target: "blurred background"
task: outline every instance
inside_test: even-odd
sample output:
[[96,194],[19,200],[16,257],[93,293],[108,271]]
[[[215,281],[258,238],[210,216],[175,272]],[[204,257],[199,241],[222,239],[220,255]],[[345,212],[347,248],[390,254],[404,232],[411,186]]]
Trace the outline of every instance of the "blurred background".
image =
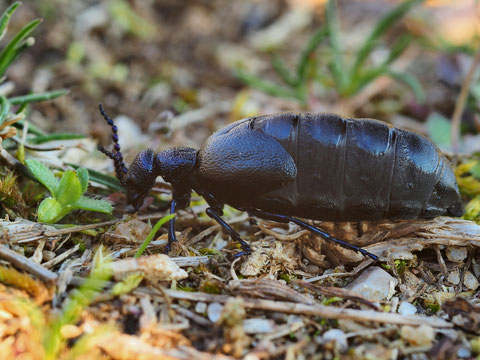
[[[97,103],[103,102],[108,113],[114,117],[119,115],[120,138],[129,159],[141,148],[150,147],[157,149],[181,145],[199,147],[211,133],[227,123],[248,116],[289,111],[335,112],[345,116],[377,118],[430,135],[438,145],[448,150],[450,145],[449,120],[479,41],[479,3],[473,0],[394,1],[390,0],[333,1],[311,0],[230,1],[226,0],[129,0],[86,1],[38,0],[24,3],[12,17],[6,37],[10,39],[26,23],[36,18],[44,19],[34,32],[35,44],[12,64],[6,74],[10,87],[3,89],[12,96],[63,88],[70,89],[69,94],[54,100],[32,104],[29,115],[30,121],[48,133],[65,131],[87,135],[104,144],[109,144],[109,129],[98,114]],[[475,74],[462,120],[462,134],[475,135],[480,128],[479,116],[480,82]],[[472,145],[462,144],[464,152],[470,153],[478,142],[475,137]],[[5,8],[12,2],[0,1],[0,8]]]

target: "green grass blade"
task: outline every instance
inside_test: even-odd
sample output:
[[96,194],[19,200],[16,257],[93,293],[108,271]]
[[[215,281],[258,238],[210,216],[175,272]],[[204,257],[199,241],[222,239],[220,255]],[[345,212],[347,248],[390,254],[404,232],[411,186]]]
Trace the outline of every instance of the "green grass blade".
[[155,235],[162,225],[163,225],[174,217],[175,217],[175,214],[170,214],[160,219],[155,225],[147,236],[142,244],[134,256],[136,258],[140,257],[143,253]]
[[297,98],[295,93],[289,89],[274,83],[264,80],[241,69],[236,69],[235,75],[242,81],[246,84],[250,86],[258,89],[273,96],[279,97],[290,98]]
[[0,19],[0,40],[4,37],[7,31],[8,24],[11,17],[14,12],[21,4],[19,1],[15,2],[7,8],[7,9],[2,15]]
[[388,65],[395,61],[397,58],[401,56],[408,47],[410,44],[412,40],[412,36],[408,34],[402,36],[396,40],[392,46],[388,57],[384,63],[381,65],[386,67]]
[[35,137],[28,140],[30,143],[39,144],[51,141],[64,140],[69,140],[82,139],[86,137],[85,135],[70,133],[57,133],[59,134],[44,135]]
[[61,89],[42,93],[32,94],[21,96],[9,98],[9,102],[14,105],[22,105],[28,103],[36,102],[54,99],[58,97],[62,96],[68,93],[68,89]]
[[[28,133],[40,136],[44,136],[46,133],[38,127],[33,124],[30,121],[28,128]],[[19,129],[23,129],[24,127],[24,119],[21,120],[13,124],[13,126]]]
[[278,55],[277,55],[273,57],[272,61],[272,65],[275,70],[286,84],[292,87],[296,86],[296,80],[284,63]]
[[0,104],[1,108],[0,117],[0,125],[4,122],[8,114],[10,109],[10,105],[7,99],[6,99],[4,95],[0,96]]
[[342,89],[346,86],[347,80],[346,75],[347,75],[343,57],[342,52],[340,41],[340,28],[338,18],[337,8],[335,0],[329,0],[326,5],[326,18],[328,29],[329,38],[331,51],[332,55],[332,60],[330,64],[331,70],[337,86],[337,89]]
[[24,49],[23,47],[19,48],[23,40],[30,35],[31,32],[41,23],[42,19],[37,19],[32,21],[23,27],[10,42],[3,50],[0,54],[0,77],[3,76],[8,67],[11,63],[18,55],[20,50]]
[[416,98],[419,103],[423,103],[425,100],[425,94],[423,88],[417,78],[411,74],[407,73],[400,72],[396,72],[391,70],[387,70],[386,73],[393,78],[398,81],[403,83],[411,88]]
[[351,76],[355,77],[361,67],[377,44],[378,39],[390,28],[404,16],[410,9],[424,1],[425,0],[406,0],[383,16],[376,24],[374,28],[363,44],[361,48],[358,50],[354,64],[352,68]]
[[324,38],[328,35],[328,28],[324,27],[315,32],[309,40],[302,53],[298,63],[296,71],[297,77],[297,85],[302,85],[306,80],[307,76],[307,68],[310,61],[311,56],[315,51]]

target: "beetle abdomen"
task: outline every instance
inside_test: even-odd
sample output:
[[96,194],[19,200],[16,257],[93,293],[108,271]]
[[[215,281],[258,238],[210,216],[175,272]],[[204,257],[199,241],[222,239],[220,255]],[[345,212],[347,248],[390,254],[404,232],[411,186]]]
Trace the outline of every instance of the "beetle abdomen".
[[[294,161],[297,171],[295,181],[251,197],[248,191],[243,192],[227,203],[242,208],[254,207],[267,211],[320,220],[353,221],[397,218],[432,217],[449,213],[450,208],[456,214],[461,212],[461,201],[451,168],[446,159],[428,139],[414,132],[398,129],[376,120],[366,119],[347,119],[331,114],[303,114],[288,113],[247,119],[237,124],[245,128],[248,119],[248,127],[252,132],[269,135],[281,144]],[[229,141],[236,141],[233,136]],[[256,187],[253,181],[252,190]]]

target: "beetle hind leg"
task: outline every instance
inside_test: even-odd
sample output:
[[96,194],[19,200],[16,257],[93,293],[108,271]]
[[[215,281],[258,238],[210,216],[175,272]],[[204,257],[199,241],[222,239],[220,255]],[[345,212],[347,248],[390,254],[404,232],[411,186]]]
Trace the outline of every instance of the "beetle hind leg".
[[254,216],[266,219],[285,223],[286,222],[292,222],[297,225],[304,229],[308,230],[321,237],[325,240],[335,243],[345,248],[352,250],[365,256],[369,257],[375,261],[379,261],[379,257],[361,248],[351,244],[345,241],[338,239],[323,231],[318,228],[308,224],[296,218],[289,216],[276,214],[268,212],[255,210],[249,210],[248,213]]

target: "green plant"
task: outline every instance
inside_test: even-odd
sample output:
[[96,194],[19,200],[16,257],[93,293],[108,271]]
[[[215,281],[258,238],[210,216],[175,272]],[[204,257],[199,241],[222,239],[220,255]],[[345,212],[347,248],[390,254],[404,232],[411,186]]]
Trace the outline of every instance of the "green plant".
[[[281,85],[263,79],[240,69],[236,70],[237,77],[247,84],[274,96],[292,98],[306,103],[308,82],[314,78],[325,87],[334,87],[341,97],[349,97],[359,92],[367,85],[380,76],[388,76],[409,86],[419,101],[424,101],[424,95],[421,85],[413,75],[393,70],[390,65],[400,57],[410,44],[412,38],[408,35],[404,35],[394,42],[387,57],[381,64],[373,66],[365,64],[369,57],[378,44],[380,38],[402,18],[411,9],[425,0],[408,0],[400,4],[382,17],[375,25],[370,34],[354,53],[353,60],[349,63],[340,40],[341,36],[336,4],[335,0],[329,0],[326,6],[326,25],[314,33],[303,50],[294,72],[291,72],[279,57],[274,57],[271,64],[285,85]],[[317,65],[313,56],[324,39],[328,39],[328,50],[321,56],[321,61],[326,61],[328,73],[323,75],[318,71],[314,71]]]
[[[30,35],[41,22],[41,19],[35,19],[24,26],[18,32],[0,52],[0,78],[4,81],[3,77],[11,64],[16,60],[21,53],[34,44],[34,40]],[[11,105],[19,105],[18,113],[22,112],[28,103],[42,101],[55,98],[66,94],[67,90],[54,90],[54,91],[7,98],[5,95],[0,95],[0,126],[4,123],[10,112]],[[15,2],[7,8],[0,18],[0,40],[3,39],[7,32],[9,21],[14,12],[22,4],[19,2]],[[16,127],[22,127],[21,123]]]
[[89,176],[86,169],[80,168],[75,171],[71,170],[65,171],[59,182],[55,176],[47,167],[37,160],[33,159],[27,159],[26,162],[29,169],[35,178],[47,188],[52,196],[45,199],[40,203],[38,210],[38,221],[46,223],[56,223],[72,210],[80,209],[108,213],[112,213],[112,206],[108,201],[104,200],[90,198],[83,195],[87,189]]
[[[94,263],[90,275],[85,280],[81,286],[72,292],[68,299],[67,299],[59,316],[49,323],[44,332],[44,346],[46,359],[58,359],[60,352],[66,347],[66,340],[62,337],[61,330],[65,325],[77,323],[84,308],[89,305],[106,285],[111,276],[111,270],[110,263],[103,253],[101,247],[95,255]],[[83,335],[84,342],[78,341],[72,349],[72,354],[81,354],[85,352],[85,347],[88,347],[89,340]],[[111,332],[114,328],[104,326],[99,328],[92,334],[90,334],[90,340],[92,335],[101,335],[107,332]],[[82,351],[78,351],[83,347]]]
[[143,253],[151,241],[162,225],[163,225],[167,222],[175,217],[175,214],[171,214],[164,217],[157,221],[157,222],[145,239],[142,244],[139,248],[134,256],[136,258],[140,257]]

